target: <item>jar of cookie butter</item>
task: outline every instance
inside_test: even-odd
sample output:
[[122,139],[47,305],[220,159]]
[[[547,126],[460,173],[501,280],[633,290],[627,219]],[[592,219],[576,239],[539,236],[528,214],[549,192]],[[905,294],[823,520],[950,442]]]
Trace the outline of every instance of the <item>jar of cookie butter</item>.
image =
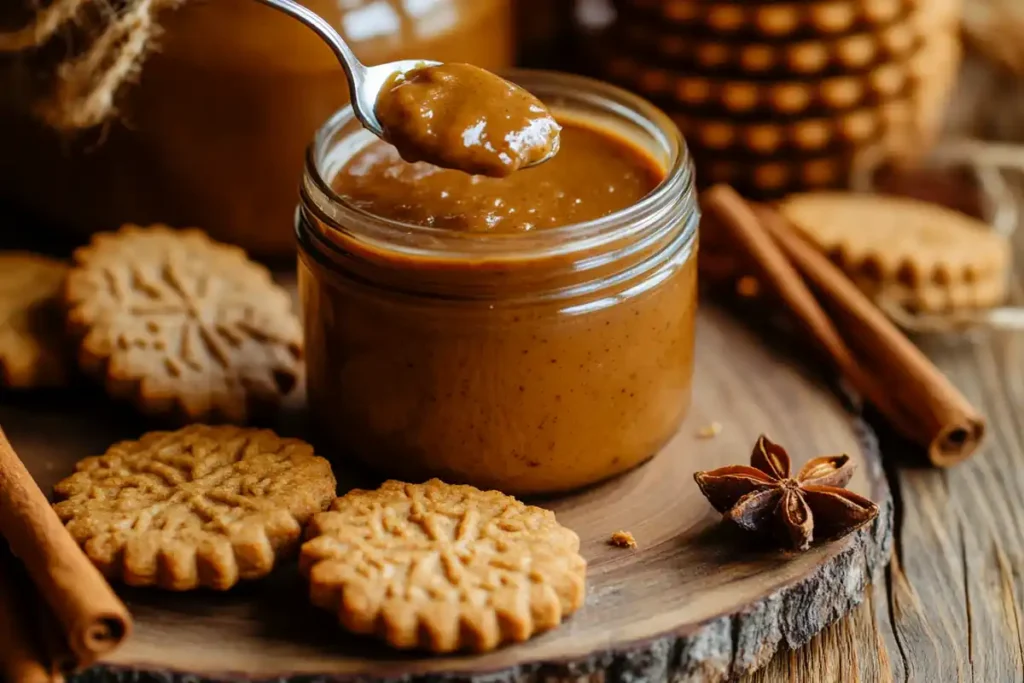
[[550,161],[499,180],[402,162],[393,148],[362,129],[348,107],[329,120],[308,150],[297,220],[300,295],[305,319],[309,402],[316,428],[340,457],[358,459],[387,476],[415,481],[434,476],[517,494],[541,494],[575,489],[620,474],[654,456],[676,431],[689,405],[693,364],[698,212],[691,161],[681,135],[669,119],[651,104],[612,86],[580,77],[544,72],[515,72],[509,77],[546,103],[562,125],[560,152]]
[[[291,223],[306,144],[324,120],[349,100],[345,77],[334,54],[316,35],[298,22],[253,0],[190,1],[159,13],[160,42],[143,63],[137,81],[120,92],[117,115],[108,125],[70,135],[51,130],[35,119],[13,85],[16,67],[7,81],[5,62],[0,68],[0,206],[11,205],[77,234],[113,229],[125,222],[200,226],[217,239],[239,245],[260,258],[295,257]],[[367,65],[414,58],[473,63],[492,70],[512,66],[514,49],[511,0],[301,0],[336,28]],[[0,9],[0,24],[9,10]]]

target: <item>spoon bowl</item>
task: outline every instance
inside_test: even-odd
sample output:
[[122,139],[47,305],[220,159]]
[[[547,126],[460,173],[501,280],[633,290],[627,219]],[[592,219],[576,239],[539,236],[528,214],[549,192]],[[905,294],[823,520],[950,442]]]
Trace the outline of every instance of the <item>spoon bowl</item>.
[[[430,66],[439,66],[440,62],[425,60],[401,60],[373,66],[366,66],[360,61],[342,36],[323,18],[308,8],[292,0],[256,0],[263,4],[282,12],[301,22],[317,34],[332,50],[346,73],[349,87],[351,104],[356,117],[365,128],[380,139],[388,141],[383,127],[376,114],[376,105],[381,91],[397,72],[404,74],[414,69]],[[521,167],[526,168],[546,162],[558,152],[557,139],[548,154]]]
[[[369,67],[360,64],[361,73],[357,76],[353,74],[349,79],[351,98],[355,115],[365,128],[381,139],[386,139],[384,130],[376,114],[376,103],[381,91],[389,80],[396,74],[404,74],[416,68],[439,65],[440,62],[421,60],[402,60]],[[355,105],[358,101],[360,106]]]

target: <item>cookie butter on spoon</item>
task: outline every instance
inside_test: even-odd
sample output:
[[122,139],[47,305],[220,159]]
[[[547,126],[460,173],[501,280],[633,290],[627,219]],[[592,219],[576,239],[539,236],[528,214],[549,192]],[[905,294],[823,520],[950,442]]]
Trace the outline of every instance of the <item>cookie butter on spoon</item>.
[[429,161],[436,165],[477,174],[504,177],[523,167],[544,162],[559,150],[559,125],[541,102],[524,90],[483,69],[463,64],[445,64],[420,60],[403,60],[372,66],[363,65],[344,39],[324,18],[294,0],[258,0],[299,21],[317,34],[334,53],[347,76],[353,113],[364,128],[400,148],[404,159]]
[[505,177],[520,169],[546,161],[558,152],[561,128],[547,108],[532,94],[488,71],[471,65],[453,63],[428,65],[405,72],[396,72],[382,89],[376,104],[376,114],[387,140],[392,143],[406,162],[425,161],[439,167],[460,170],[470,174]]

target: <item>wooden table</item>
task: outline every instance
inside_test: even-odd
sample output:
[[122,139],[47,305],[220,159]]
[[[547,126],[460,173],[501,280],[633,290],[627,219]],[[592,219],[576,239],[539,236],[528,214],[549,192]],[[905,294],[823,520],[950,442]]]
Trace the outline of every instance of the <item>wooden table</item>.
[[[990,419],[987,443],[972,459],[950,470],[931,470],[909,459],[914,449],[883,433],[883,452],[887,461],[889,482],[896,500],[895,547],[884,585],[875,585],[866,602],[797,651],[781,651],[766,668],[742,680],[749,683],[783,681],[806,683],[899,681],[1000,683],[1024,680],[1024,332],[998,332],[970,338],[917,340],[925,351]],[[1013,301],[1024,305],[1024,233],[1017,233],[1015,252],[1018,269],[1013,288]]]
[[[882,449],[896,506],[894,550],[885,585],[875,585],[868,601],[799,650],[779,653],[768,667],[744,680],[820,683],[857,681],[894,681],[1007,683],[1024,680],[1024,332],[995,332],[968,339],[917,339],[918,343],[989,420],[988,438],[980,451],[968,461],[950,470],[929,469],[904,461],[910,449],[893,438],[883,438]],[[1024,302],[1024,234],[1018,231],[1015,241],[1016,274],[1011,295],[1016,303]]]
[[[752,682],[781,681],[804,683],[899,681],[999,683],[1024,680],[1024,333],[986,333],[974,339],[918,339],[923,348],[989,418],[989,436],[980,453],[952,470],[934,470],[905,460],[915,449],[882,432],[882,451],[887,460],[889,481],[896,500],[896,541],[885,584],[873,586],[869,600],[797,651],[781,651],[767,667],[743,680]],[[1024,301],[1024,268],[1018,268],[1013,294],[1016,301]],[[1016,261],[1024,265],[1024,230],[1016,237]]]

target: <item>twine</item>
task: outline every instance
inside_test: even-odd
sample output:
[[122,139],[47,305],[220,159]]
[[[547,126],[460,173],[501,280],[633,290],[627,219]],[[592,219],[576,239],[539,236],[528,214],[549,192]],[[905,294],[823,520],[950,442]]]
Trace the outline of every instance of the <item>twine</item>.
[[[65,132],[87,129],[103,123],[116,115],[118,94],[138,79],[142,63],[153,48],[160,31],[156,18],[160,11],[180,5],[185,0],[55,0],[51,5],[38,9],[32,23],[9,32],[0,31],[0,53],[17,56],[44,74],[46,86],[33,96],[31,107],[36,116],[53,128]],[[83,48],[71,55],[64,50],[56,62],[45,49],[59,39],[69,37],[67,44],[82,44]]]

